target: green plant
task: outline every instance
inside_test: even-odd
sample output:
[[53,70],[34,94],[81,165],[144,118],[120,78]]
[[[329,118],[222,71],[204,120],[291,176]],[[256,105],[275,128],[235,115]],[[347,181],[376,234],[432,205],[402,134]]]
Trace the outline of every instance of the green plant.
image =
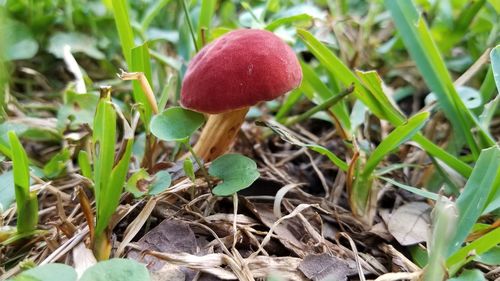
[[25,151],[15,132],[11,131],[8,134],[10,142],[13,168],[13,177],[17,210],[17,217],[16,234],[3,242],[3,244],[8,244],[20,239],[25,238],[34,234],[37,232],[36,230],[38,222],[38,200],[36,191],[30,191],[30,180],[29,161]]
[[[118,205],[128,171],[132,150],[134,133],[132,129],[125,119],[120,115],[123,126],[123,139],[118,153],[114,152],[117,139],[116,125],[118,108],[114,106],[111,100],[111,87],[103,87],[101,90],[101,96],[98,103],[93,125],[93,133],[92,137],[93,149],[91,154],[92,164],[92,177],[94,186],[96,218],[94,231],[91,235],[92,239],[92,247],[94,254],[98,260],[103,260],[109,258],[111,249],[110,238],[111,231],[110,220]],[[88,165],[88,156],[84,152],[81,156],[81,162],[87,174],[91,174]],[[90,226],[95,222],[89,222]]]
[[133,260],[127,259],[111,259],[107,261],[101,261],[85,270],[80,278],[78,278],[76,271],[70,266],[63,264],[48,264],[30,269],[23,272],[12,279],[8,279],[11,281],[51,281],[55,280],[64,281],[116,281],[120,280],[141,281],[151,281],[149,273],[145,266]]

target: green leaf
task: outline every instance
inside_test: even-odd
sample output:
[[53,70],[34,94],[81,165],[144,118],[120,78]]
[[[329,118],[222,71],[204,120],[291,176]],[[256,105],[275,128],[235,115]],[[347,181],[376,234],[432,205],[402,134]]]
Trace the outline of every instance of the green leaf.
[[146,183],[140,181],[146,181],[149,177],[149,175],[146,170],[142,169],[140,169],[130,176],[125,186],[125,190],[130,193],[136,198],[143,196],[146,192],[145,190],[139,189],[138,185],[142,185]]
[[189,157],[185,159],[183,163],[183,169],[185,173],[189,178],[190,180],[194,182],[195,178],[195,174],[194,170],[193,161]]
[[500,45],[497,45],[490,53],[491,66],[493,71],[493,74],[497,89],[500,93]]
[[13,20],[6,20],[2,27],[0,25],[0,32],[6,40],[8,42],[1,42],[7,47],[3,50],[4,52],[4,58],[8,60],[16,60],[29,59],[33,58],[36,54],[38,50],[39,46],[32,33],[28,26],[21,22]]
[[454,253],[447,259],[446,264],[449,269],[450,276],[452,276],[464,265],[475,258],[477,255],[481,255],[486,252],[500,244],[500,228],[497,228],[475,240],[469,244],[463,247]]
[[[475,140],[471,130],[477,126],[477,122],[470,111],[464,104],[460,98],[454,86],[450,75],[435,43],[432,38],[428,29],[423,19],[419,17],[417,10],[411,1],[386,0],[385,3],[387,8],[391,13],[400,34],[411,56],[415,61],[427,84],[430,88],[437,96],[440,105],[446,115],[459,135],[465,139],[475,157],[478,157],[481,146]],[[489,146],[494,145],[495,142],[490,135],[479,127],[479,136],[483,142]]]
[[150,276],[148,271],[144,265],[130,259],[111,259],[109,260],[100,262],[86,270],[83,274],[79,281],[120,281],[124,280],[131,281],[151,281]]
[[437,201],[435,206],[431,214],[432,218],[432,230],[427,247],[429,254],[428,262],[424,274],[423,280],[443,280],[446,273],[446,270],[443,265],[445,261],[450,243],[456,229],[456,224],[458,215],[456,205],[454,202],[445,197],[440,197]]
[[406,123],[399,126],[392,131],[377,147],[372,153],[368,159],[361,175],[365,178],[371,176],[372,173],[383,158],[403,143],[410,139],[422,128],[429,116],[429,112],[422,112],[415,115],[409,119]]
[[75,270],[70,266],[64,264],[52,263],[30,269],[21,273],[12,280],[17,281],[23,281],[27,280],[34,281],[52,281],[56,280],[61,281],[77,281],[77,274]]
[[101,60],[105,58],[105,55],[97,47],[97,40],[93,37],[81,33],[75,32],[56,32],[50,37],[47,49],[48,52],[52,54],[57,58],[61,59],[64,57],[63,52],[65,45],[69,45],[71,53],[83,53],[88,56],[92,58],[97,60]]
[[457,277],[448,279],[447,281],[472,281],[470,280],[479,281],[484,281],[488,280],[484,277],[484,275],[481,270],[475,269],[466,269]]
[[[394,110],[386,110],[370,92],[366,90],[359,80],[339,58],[310,33],[302,29],[298,29],[297,32],[304,43],[325,68],[342,83],[345,88],[353,84],[354,86],[354,95],[366,105],[370,110],[374,114],[381,119],[388,120],[392,125],[397,126],[405,122],[404,118],[396,114]],[[437,157],[465,177],[470,175],[472,168],[452,155],[430,141],[420,134],[416,134],[414,140],[421,145],[424,150],[432,156]]]
[[30,193],[30,185],[29,162],[27,155],[21,143],[13,131],[9,131],[8,135],[10,142],[12,154],[12,160],[16,201],[17,207],[17,231],[21,234],[33,231],[35,229],[38,222],[38,202],[36,193]]
[[70,160],[70,156],[71,156],[69,151],[67,148],[63,148],[63,149],[52,157],[47,164],[45,164],[43,168],[43,172],[46,177],[51,179],[56,177],[60,175],[65,171],[66,167],[66,163]]
[[[149,52],[148,43],[144,43],[144,44],[131,49],[131,56],[132,64],[129,66],[132,72],[142,72],[146,77],[148,81],[150,86],[152,87],[151,61]],[[152,111],[152,107],[147,98],[140,85],[138,81],[133,81],[133,94],[135,102],[142,104],[141,117],[144,124],[149,124],[151,119]]]
[[124,57],[126,61],[128,66],[131,67],[132,65],[131,51],[134,46],[134,36],[133,31],[131,27],[129,15],[128,10],[128,1],[124,0],[111,0],[112,4],[114,17],[116,26],[120,40]]
[[13,172],[14,171],[10,170],[5,172],[0,175],[0,213],[9,208],[11,204],[15,201],[15,194],[14,177]]
[[162,8],[168,4],[171,0],[163,0],[159,1],[156,1],[154,5],[149,9],[146,12],[146,13],[143,18],[141,24],[141,28],[143,32],[146,31],[153,20],[161,11]]
[[302,13],[303,14],[299,14],[286,17],[280,18],[268,24],[265,28],[267,30],[272,31],[276,30],[280,26],[292,24],[298,22],[312,22],[313,18],[312,16],[308,14]]
[[[317,104],[321,104],[332,97],[339,94],[334,94],[327,85],[324,84],[311,66],[301,61],[301,65],[303,73],[303,80],[301,86],[301,88],[308,98]],[[351,129],[351,124],[348,111],[344,101],[340,101],[329,110],[334,116],[338,118],[341,124],[345,130],[350,131]],[[309,89],[314,93],[309,94]]]
[[95,150],[93,157],[94,173],[93,171],[95,189],[94,190],[96,199],[97,221],[100,219],[101,201],[106,206],[106,194],[101,195],[101,192],[105,192],[106,186],[107,183],[111,174],[114,162],[116,135],[116,114],[111,103],[110,96],[108,95],[100,98],[96,111],[93,128],[93,142]]
[[303,147],[306,147],[323,155],[328,157],[330,161],[344,171],[347,171],[348,167],[347,163],[341,159],[328,149],[321,146],[317,144],[308,144],[301,141],[287,131],[284,127],[272,124],[268,122],[261,122],[257,124],[267,127],[280,136],[281,139],[289,143]]
[[90,162],[90,157],[88,153],[86,151],[82,150],[81,150],[78,155],[78,162],[81,172],[82,175],[87,178],[91,180],[93,179],[93,174]]
[[398,187],[406,190],[422,197],[433,200],[437,200],[439,197],[439,195],[435,193],[431,192],[418,188],[404,184],[398,182],[393,180],[390,178],[380,176],[379,178],[384,180]]
[[153,117],[150,125],[151,133],[161,140],[168,141],[175,141],[182,142],[188,139],[202,125],[205,120],[202,114],[179,107],[172,107]]
[[237,192],[250,186],[253,182],[259,178],[260,174],[257,168],[256,162],[249,158],[239,154],[225,154],[216,159],[212,162],[208,171],[210,175],[220,178],[223,181],[215,187],[212,192],[218,196],[229,196]]
[[199,17],[198,26],[197,38],[196,43],[199,49],[201,49],[203,45],[202,39],[202,32],[204,32],[205,39],[205,43],[210,42],[210,27],[213,16],[217,2],[218,1],[212,0],[201,0],[201,8]]
[[108,224],[119,203],[119,201],[128,171],[133,145],[133,138],[131,138],[122,140],[125,142],[125,151],[122,156],[112,170],[112,171],[107,177],[105,189],[101,196],[100,208],[98,209],[99,215],[97,220],[95,232],[98,234],[103,232]]
[[457,199],[457,206],[460,214],[457,226],[457,230],[454,236],[449,250],[449,254],[455,252],[461,245],[471,230],[474,224],[485,209],[488,203],[494,200],[495,196],[498,196],[500,189],[500,148],[496,146],[482,151],[472,173],[465,186],[463,191]]
[[150,184],[148,194],[151,195],[156,195],[162,192],[168,188],[171,184],[171,175],[166,171],[160,171],[155,174],[153,179],[151,183]]

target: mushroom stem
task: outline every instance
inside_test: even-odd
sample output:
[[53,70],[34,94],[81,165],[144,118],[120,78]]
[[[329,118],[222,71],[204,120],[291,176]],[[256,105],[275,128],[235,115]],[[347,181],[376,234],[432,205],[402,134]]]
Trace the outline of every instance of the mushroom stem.
[[205,125],[197,142],[194,147],[194,152],[206,162],[210,162],[216,158],[229,150],[242,124],[249,109],[249,107],[218,114],[210,115]]

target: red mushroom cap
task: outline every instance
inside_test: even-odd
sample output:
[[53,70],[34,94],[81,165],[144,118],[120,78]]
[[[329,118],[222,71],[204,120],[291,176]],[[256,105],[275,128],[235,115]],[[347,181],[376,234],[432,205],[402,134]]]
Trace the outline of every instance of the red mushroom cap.
[[300,84],[302,77],[301,67],[296,56],[290,47],[279,38],[271,32],[262,30],[240,29],[228,33],[207,45],[194,57],[188,66],[182,85],[181,96],[181,104],[186,108],[199,112],[215,114],[251,106],[261,101],[271,100],[295,88]]

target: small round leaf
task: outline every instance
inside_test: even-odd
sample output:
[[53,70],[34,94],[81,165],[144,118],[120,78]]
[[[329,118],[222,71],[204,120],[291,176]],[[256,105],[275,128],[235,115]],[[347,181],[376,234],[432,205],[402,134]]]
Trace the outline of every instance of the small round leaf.
[[155,116],[151,120],[150,128],[152,133],[158,138],[165,141],[176,141],[181,142],[185,141],[202,125],[205,120],[203,115],[199,113],[184,109],[180,107],[172,107]]
[[13,280],[22,280],[51,281],[55,280],[66,281],[77,281],[77,274],[75,270],[70,266],[64,264],[54,263],[52,264],[48,264],[38,267],[33,268],[23,272]]
[[154,176],[154,178],[150,185],[148,194],[151,195],[156,195],[162,192],[168,188],[171,184],[171,175],[166,171],[158,171]]
[[112,259],[100,262],[86,270],[79,281],[119,281],[123,280],[134,281],[149,281],[150,279],[149,273],[145,266],[133,260],[127,259]]
[[239,154],[226,154],[213,161],[209,169],[209,174],[216,177],[220,178],[223,182],[215,187],[212,192],[216,195],[221,196],[228,196],[248,187],[256,180],[259,178],[260,174],[257,169],[256,162],[249,158]]

